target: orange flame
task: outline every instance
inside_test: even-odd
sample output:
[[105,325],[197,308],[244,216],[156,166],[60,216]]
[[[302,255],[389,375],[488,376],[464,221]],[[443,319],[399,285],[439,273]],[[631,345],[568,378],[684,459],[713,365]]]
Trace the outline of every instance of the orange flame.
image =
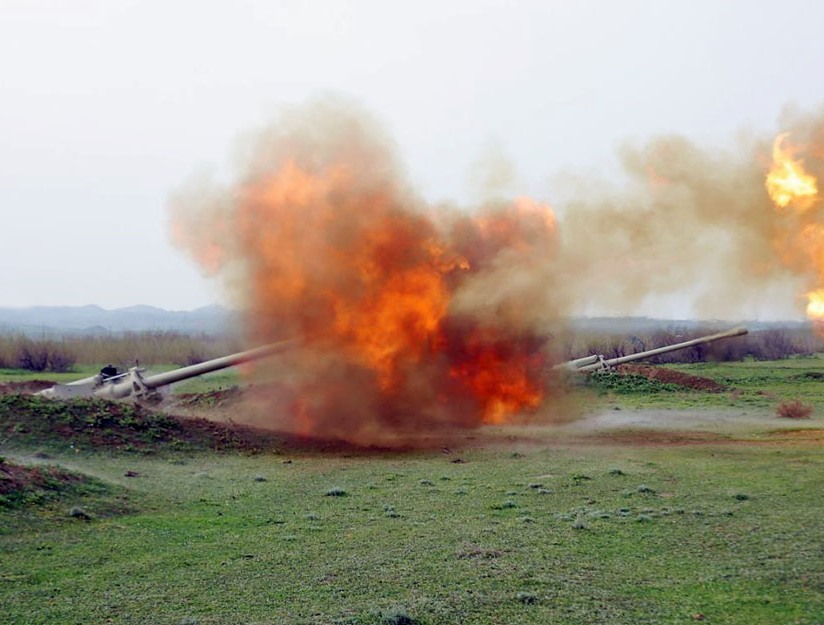
[[773,145],[773,159],[772,166],[766,180],[766,187],[771,198],[778,207],[785,208],[792,203],[801,210],[805,210],[811,206],[810,200],[815,198],[818,192],[816,179],[805,172],[802,161],[791,158],[793,149],[785,148],[783,144],[788,136],[788,132],[777,135]]
[[543,397],[541,389],[530,383],[529,370],[541,367],[540,357],[523,357],[513,353],[511,346],[504,344],[492,344],[488,341],[483,341],[476,335],[466,344],[467,356],[462,362],[454,364],[450,369],[450,376],[459,381],[472,391],[480,404],[482,413],[482,422],[490,424],[499,424],[507,422],[512,415],[537,408],[542,403]]
[[818,321],[824,320],[824,234],[824,224],[818,222],[812,209],[818,201],[818,188],[816,178],[804,169],[802,160],[793,158],[794,153],[799,152],[799,147],[784,147],[789,133],[782,133],[777,136],[773,145],[773,161],[765,182],[767,190],[777,209],[794,208],[793,212],[782,211],[782,219],[778,225],[775,242],[778,254],[784,264],[795,267],[810,274],[816,284],[806,295],[808,301],[806,311],[808,318]]
[[817,289],[808,293],[808,302],[806,310],[807,316],[811,319],[819,321],[824,321],[824,289]]

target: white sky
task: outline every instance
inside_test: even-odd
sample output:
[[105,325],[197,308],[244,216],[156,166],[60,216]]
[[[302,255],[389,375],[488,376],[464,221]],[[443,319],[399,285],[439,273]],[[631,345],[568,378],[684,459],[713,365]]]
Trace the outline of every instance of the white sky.
[[718,0],[484,2],[479,0],[395,2],[384,1],[200,0],[0,0],[0,306],[99,304],[107,308],[146,303],[172,309],[187,309],[220,301],[217,287],[167,241],[166,201],[170,192],[203,166],[225,167],[237,135],[268,121],[283,104],[295,104],[327,91],[354,98],[379,118],[397,142],[412,181],[431,200],[466,198],[471,167],[492,143],[500,146],[519,172],[519,190],[552,202],[551,178],[561,170],[603,172],[613,166],[615,147],[625,139],[642,140],[663,132],[681,133],[699,141],[728,140],[743,128],[771,132],[784,105],[818,109],[824,102],[824,83],[818,73],[824,65],[824,3],[816,1]]

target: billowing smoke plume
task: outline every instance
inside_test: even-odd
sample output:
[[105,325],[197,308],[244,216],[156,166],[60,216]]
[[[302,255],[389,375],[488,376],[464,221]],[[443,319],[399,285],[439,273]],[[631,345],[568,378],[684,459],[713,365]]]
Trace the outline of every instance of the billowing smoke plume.
[[[798,187],[799,169],[816,180],[824,174],[824,118],[788,114],[781,124],[787,134],[775,146],[771,138],[742,138],[733,149],[710,149],[673,135],[621,150],[622,181],[566,180],[559,224],[548,206],[524,198],[461,210],[428,205],[405,183],[391,142],[359,108],[326,100],[294,110],[246,142],[236,180],[227,186],[196,179],[172,199],[173,237],[210,272],[221,276],[247,315],[248,339],[255,344],[296,336],[304,345],[273,362],[260,420],[274,427],[364,442],[404,440],[418,432],[507,421],[538,412],[546,402],[550,337],[566,316],[601,310],[636,315],[643,305],[675,295],[688,299],[695,316],[748,319],[771,310],[803,306],[803,294],[824,286],[824,221],[817,191]],[[764,185],[768,174],[784,186],[778,195]],[[514,174],[488,177],[498,186]]]
[[249,339],[256,344],[296,336],[303,346],[271,362],[264,420],[273,426],[361,442],[391,442],[433,430],[500,422],[537,411],[544,403],[547,366],[546,338],[560,311],[553,305],[550,269],[556,245],[554,218],[548,206],[526,199],[479,208],[471,213],[428,206],[404,182],[389,142],[362,112],[338,102],[320,102],[290,113],[248,143],[237,181],[226,187],[197,181],[173,199],[173,235],[208,271],[223,275],[247,314]]
[[[733,148],[721,149],[702,147],[680,136],[655,138],[642,146],[625,146],[619,154],[624,179],[615,184],[589,179],[568,180],[564,190],[568,196],[559,225],[563,251],[557,262],[571,278],[569,297],[577,314],[598,309],[618,314],[637,314],[646,302],[657,303],[678,298],[689,303],[688,312],[703,318],[747,319],[776,314],[788,315],[803,308],[804,293],[824,278],[819,269],[824,238],[819,231],[803,250],[798,237],[807,228],[806,240],[813,234],[808,225],[822,222],[821,203],[817,197],[805,199],[808,210],[802,218],[791,207],[777,210],[765,187],[765,178],[773,166],[773,138],[741,138]],[[794,152],[807,154],[805,162],[817,178],[824,174],[824,156],[821,152],[824,119],[787,114],[781,125]]]

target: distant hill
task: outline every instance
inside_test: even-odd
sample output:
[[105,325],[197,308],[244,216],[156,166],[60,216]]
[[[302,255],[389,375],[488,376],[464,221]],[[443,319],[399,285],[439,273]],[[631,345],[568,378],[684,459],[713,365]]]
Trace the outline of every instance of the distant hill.
[[[188,311],[171,311],[147,305],[139,305],[109,310],[95,305],[74,307],[54,307],[0,308],[0,333],[22,333],[33,336],[71,334],[99,335],[111,333],[153,331],[171,331],[189,334],[205,333],[214,335],[232,333],[239,327],[238,312],[216,305],[208,306]],[[569,320],[570,327],[576,332],[639,335],[664,330],[688,333],[696,331],[718,331],[742,324],[753,331],[781,328],[786,329],[811,329],[810,322],[794,321],[748,321],[738,323],[713,320],[674,320],[643,317],[577,317]]]
[[141,305],[110,310],[94,305],[74,307],[56,307],[0,308],[0,333],[18,332],[30,335],[79,334],[101,334],[134,331],[172,331],[190,334],[202,333],[221,334],[232,331],[236,324],[236,313],[217,305],[203,307],[189,311],[171,311],[151,306]]

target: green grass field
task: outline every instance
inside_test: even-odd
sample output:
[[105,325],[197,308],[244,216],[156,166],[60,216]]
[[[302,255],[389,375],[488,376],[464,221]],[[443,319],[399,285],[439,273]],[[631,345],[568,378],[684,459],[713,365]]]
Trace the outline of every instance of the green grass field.
[[595,383],[585,383],[583,378],[575,385],[599,393],[601,401],[631,408],[649,407],[654,408],[671,408],[728,407],[762,409],[774,409],[780,402],[798,399],[813,406],[820,412],[824,410],[824,356],[818,355],[809,357],[799,357],[778,361],[755,361],[666,365],[666,368],[712,379],[728,387],[729,391],[720,393],[707,393],[675,388],[664,391],[655,384],[641,384],[637,388],[617,389]]
[[[123,452],[34,438],[31,425],[15,423],[7,413],[0,453],[17,463],[56,464],[91,478],[90,486],[33,498],[36,504],[0,509],[0,603],[4,623],[152,623],[191,624],[280,623],[418,624],[609,623],[824,624],[824,517],[821,513],[824,464],[819,371],[824,371],[824,359],[697,365],[678,368],[730,383],[734,390],[719,394],[653,388],[617,391],[594,384],[580,384],[572,394],[601,416],[663,415],[673,409],[707,418],[723,413],[732,426],[722,436],[697,421],[675,425],[667,418],[655,427],[589,430],[583,425],[492,428],[468,433],[444,449],[399,453],[346,450],[325,454],[275,446],[258,454],[156,445]],[[776,403],[798,398],[817,407],[812,419],[795,422],[773,417]]]

